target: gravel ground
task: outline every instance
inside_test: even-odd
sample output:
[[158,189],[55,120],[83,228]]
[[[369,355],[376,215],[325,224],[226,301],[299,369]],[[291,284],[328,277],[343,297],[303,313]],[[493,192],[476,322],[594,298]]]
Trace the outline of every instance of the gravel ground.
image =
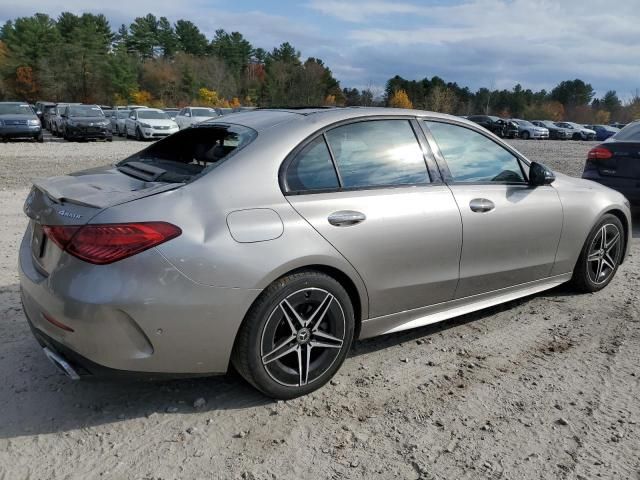
[[[436,325],[357,343],[335,380],[319,391],[294,401],[274,402],[260,395],[235,376],[151,383],[128,383],[98,380],[73,382],[58,374],[44,357],[30,333],[21,310],[16,268],[18,244],[26,223],[21,208],[31,178],[58,174],[115,161],[145,145],[125,141],[108,144],[0,144],[0,246],[0,407],[0,479],[92,478],[181,479],[202,478],[287,479],[488,478],[548,479],[640,478],[640,293],[640,229],[635,228],[631,255],[607,290],[591,295],[576,295],[563,287]],[[590,144],[582,142],[514,141],[515,146],[528,156],[565,173],[579,175]]]

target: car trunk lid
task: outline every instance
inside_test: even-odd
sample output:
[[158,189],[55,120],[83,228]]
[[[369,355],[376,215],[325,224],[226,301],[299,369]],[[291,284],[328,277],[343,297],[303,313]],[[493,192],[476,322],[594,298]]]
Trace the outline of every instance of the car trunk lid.
[[36,181],[24,204],[24,212],[30,218],[31,250],[34,263],[41,273],[48,274],[59,260],[61,252],[47,237],[43,226],[80,226],[85,225],[100,212],[107,208],[180,187],[183,183],[151,182],[125,175],[114,167],[100,167],[75,174],[55,177]]

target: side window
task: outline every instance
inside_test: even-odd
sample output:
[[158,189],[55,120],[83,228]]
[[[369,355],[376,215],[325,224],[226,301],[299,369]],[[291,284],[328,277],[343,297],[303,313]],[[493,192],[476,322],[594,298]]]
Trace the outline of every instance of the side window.
[[320,136],[307,145],[300,151],[289,165],[286,174],[286,183],[288,191],[308,191],[338,188],[339,184],[335,170],[328,149],[324,140],[323,136]]
[[433,135],[448,166],[454,181],[459,182],[486,182],[509,183],[521,183],[525,182],[519,160],[510,152],[488,138],[470,129],[446,123],[424,121]]
[[374,120],[354,123],[334,128],[326,133],[344,188],[422,184],[430,182],[423,153],[411,126],[409,120]]

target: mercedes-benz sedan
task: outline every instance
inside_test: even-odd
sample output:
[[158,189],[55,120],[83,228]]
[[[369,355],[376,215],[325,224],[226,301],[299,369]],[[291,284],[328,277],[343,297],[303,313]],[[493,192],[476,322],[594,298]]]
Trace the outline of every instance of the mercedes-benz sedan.
[[124,371],[177,375],[226,373],[232,364],[250,384],[274,398],[291,398],[318,389],[336,373],[355,340],[422,326],[571,282],[577,291],[594,292],[607,286],[627,254],[631,229],[630,205],[621,194],[596,183],[559,174],[529,160],[488,131],[468,120],[434,113],[399,109],[336,108],[332,109],[266,110],[232,114],[193,126],[156,143],[115,165],[36,182],[23,207],[30,221],[20,248],[20,280],[25,314],[47,356],[71,376]]

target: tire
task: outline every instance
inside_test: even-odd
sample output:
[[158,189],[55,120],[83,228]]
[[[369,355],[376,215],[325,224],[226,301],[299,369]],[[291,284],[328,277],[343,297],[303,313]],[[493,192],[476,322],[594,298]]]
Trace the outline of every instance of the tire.
[[326,384],[338,370],[344,361],[353,341],[355,324],[353,307],[346,291],[339,282],[324,273],[313,271],[304,271],[283,277],[266,288],[248,312],[239,330],[233,350],[231,363],[245,380],[266,395],[278,399],[289,399],[310,393]]
[[522,131],[521,138],[524,140],[528,140],[530,137],[530,135],[528,131],[524,131],[523,133]]
[[44,136],[42,132],[34,139],[39,143],[43,143],[44,141]]
[[136,140],[140,141],[144,140],[144,136],[143,138],[141,131],[139,127],[136,127],[136,134],[135,136]]
[[120,136],[120,134],[118,126],[116,124],[115,132],[113,134],[117,136]]
[[582,140],[582,137],[580,133],[574,133],[572,137],[573,140]]
[[591,134],[587,135],[587,136],[586,140],[591,141],[597,140],[596,139],[595,135]]
[[[615,215],[605,214],[596,224],[590,232],[586,240],[576,264],[571,282],[573,287],[578,291],[587,293],[596,292],[606,287],[611,281],[617,272],[624,250],[625,244],[624,229],[621,222]],[[601,241],[603,232],[605,232],[605,245]]]

